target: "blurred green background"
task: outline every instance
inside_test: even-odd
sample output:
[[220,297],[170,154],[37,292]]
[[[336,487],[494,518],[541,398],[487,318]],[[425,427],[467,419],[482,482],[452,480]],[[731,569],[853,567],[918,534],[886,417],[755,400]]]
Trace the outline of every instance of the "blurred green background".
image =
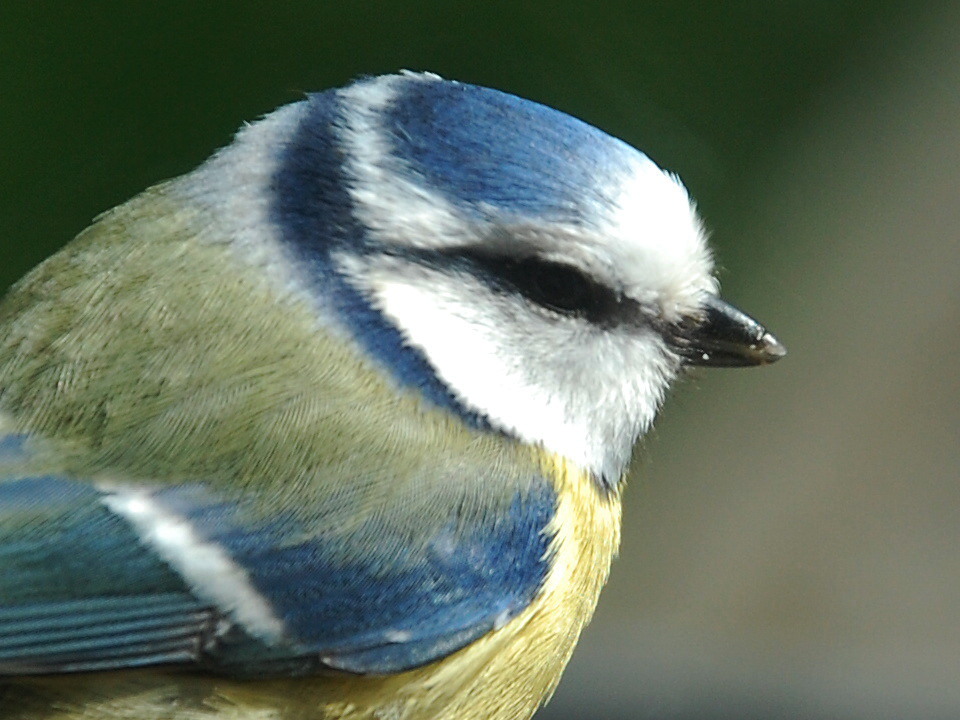
[[187,171],[229,140],[236,127],[308,92],[345,83],[355,76],[410,68],[495,87],[555,106],[623,138],[684,178],[711,229],[726,296],[766,322],[791,349],[786,361],[762,371],[697,374],[673,394],[655,431],[642,444],[628,492],[622,553],[596,615],[553,701],[537,718],[960,718],[960,87],[960,7],[955,3],[828,0],[699,2],[344,2],[60,3],[4,2],[0,8],[0,289],[71,238],[97,214],[164,178]]

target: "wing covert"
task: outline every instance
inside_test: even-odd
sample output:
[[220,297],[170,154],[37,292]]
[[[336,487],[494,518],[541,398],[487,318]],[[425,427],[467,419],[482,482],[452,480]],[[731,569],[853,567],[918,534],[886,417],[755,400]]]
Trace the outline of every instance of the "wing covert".
[[82,478],[16,472],[18,457],[29,454],[29,442],[20,436],[0,437],[0,675],[68,672],[174,664],[238,676],[257,677],[306,673],[322,669],[381,674],[402,672],[442,658],[509,620],[525,608],[540,590],[549,568],[549,523],[555,511],[556,495],[547,480],[537,480],[490,512],[444,507],[444,521],[426,524],[425,537],[400,532],[373,514],[351,532],[326,532],[322,513],[264,513],[261,497],[226,498],[200,483],[153,488],[113,481],[107,487]]

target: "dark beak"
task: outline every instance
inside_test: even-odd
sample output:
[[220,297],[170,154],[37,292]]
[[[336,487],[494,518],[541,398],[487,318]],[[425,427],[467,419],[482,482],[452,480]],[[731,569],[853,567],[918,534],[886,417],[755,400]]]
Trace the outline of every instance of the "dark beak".
[[665,333],[668,341],[683,358],[686,365],[713,367],[742,367],[769,364],[786,355],[786,348],[757,321],[714,295],[707,295],[700,316],[669,327]]

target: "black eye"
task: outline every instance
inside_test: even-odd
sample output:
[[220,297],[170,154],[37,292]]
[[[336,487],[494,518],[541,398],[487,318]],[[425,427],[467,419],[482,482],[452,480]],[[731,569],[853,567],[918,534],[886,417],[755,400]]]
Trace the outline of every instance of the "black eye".
[[527,258],[516,263],[510,270],[508,279],[530,300],[542,306],[563,313],[589,316],[595,316],[604,304],[608,291],[580,271],[570,266],[541,260],[537,258]]
[[531,303],[559,314],[584,318],[597,325],[610,326],[625,322],[631,322],[638,313],[636,303],[572,265],[544,259],[535,255],[521,256],[492,253],[460,248],[450,254],[451,260],[457,263],[466,263],[472,267],[472,273],[486,279],[489,284],[501,291],[520,294]]
[[482,263],[487,271],[504,287],[520,293],[531,302],[550,310],[564,315],[582,317],[596,324],[607,325],[618,323],[624,301],[615,291],[571,265],[549,261],[534,256],[523,258],[512,258],[486,259]]

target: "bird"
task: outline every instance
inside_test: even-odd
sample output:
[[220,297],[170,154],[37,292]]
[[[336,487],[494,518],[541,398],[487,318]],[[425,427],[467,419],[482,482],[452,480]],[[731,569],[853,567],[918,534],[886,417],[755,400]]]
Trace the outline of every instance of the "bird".
[[0,303],[0,718],[7,720],[393,720],[530,718],[551,695],[594,608],[619,546],[623,484],[634,446],[651,426],[670,385],[693,368],[766,365],[785,355],[784,346],[758,322],[721,299],[703,224],[683,183],[635,148],[564,112],[493,89],[406,71],[362,78],[282,107],[239,130],[232,142],[191,172],[155,186],[108,212],[13,286]]

